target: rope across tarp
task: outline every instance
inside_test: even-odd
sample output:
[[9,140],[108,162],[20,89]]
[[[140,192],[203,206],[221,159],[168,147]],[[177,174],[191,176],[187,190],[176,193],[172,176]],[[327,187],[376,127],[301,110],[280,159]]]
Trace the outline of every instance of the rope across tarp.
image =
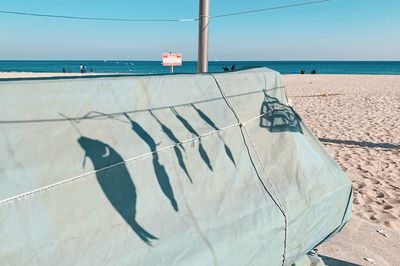
[[134,157],[100,169],[92,171],[76,176],[51,184],[20,194],[4,199],[0,201],[0,207],[5,204],[12,202],[18,199],[25,198],[45,190],[51,189],[57,187],[91,176],[95,174],[121,165],[130,163],[136,160],[151,156],[156,153],[164,151],[178,146],[187,143],[198,140],[202,138],[217,134],[221,132],[235,127],[241,125],[252,122],[269,113],[263,113],[244,122],[240,123],[236,123],[222,128],[218,130],[211,131],[202,135],[187,139],[178,143],[171,145]]

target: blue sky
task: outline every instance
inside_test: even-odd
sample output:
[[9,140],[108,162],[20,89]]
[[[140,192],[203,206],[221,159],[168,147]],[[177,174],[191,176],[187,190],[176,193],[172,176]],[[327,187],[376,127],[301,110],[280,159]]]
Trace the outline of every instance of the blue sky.
[[[210,26],[209,60],[400,60],[400,0],[334,0],[326,3],[212,20]],[[192,60],[197,58],[197,22],[165,22],[161,23],[80,21],[29,17],[0,14],[0,59],[102,59],[135,60],[160,60],[162,52],[173,51],[183,53],[184,60]],[[0,0],[0,10],[6,10],[79,16],[116,17],[133,18],[192,18],[198,16],[198,0],[147,0],[143,1],[121,0],[116,1],[94,0]],[[309,0],[211,0],[211,15],[304,2]]]

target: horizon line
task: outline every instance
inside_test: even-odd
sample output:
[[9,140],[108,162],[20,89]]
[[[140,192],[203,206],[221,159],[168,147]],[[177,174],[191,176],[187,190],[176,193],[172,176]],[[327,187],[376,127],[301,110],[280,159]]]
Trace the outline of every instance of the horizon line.
[[[388,59],[297,59],[293,60],[289,59],[273,60],[236,60],[232,59],[226,60],[211,59],[207,61],[210,63],[223,62],[400,62],[400,59],[386,60]],[[131,62],[135,61],[138,62],[162,62],[162,59],[157,60],[155,59],[0,59],[0,63],[2,61],[95,61],[106,62],[110,61]],[[181,60],[184,62],[197,62],[197,60]]]

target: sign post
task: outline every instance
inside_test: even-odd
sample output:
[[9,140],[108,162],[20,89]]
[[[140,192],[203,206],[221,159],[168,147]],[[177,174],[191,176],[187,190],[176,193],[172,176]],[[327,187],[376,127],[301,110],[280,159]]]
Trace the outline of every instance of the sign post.
[[173,73],[174,71],[174,66],[181,66],[182,64],[182,55],[179,53],[175,53],[169,52],[171,53],[163,53],[162,58],[162,65],[165,66],[170,66],[170,73]]

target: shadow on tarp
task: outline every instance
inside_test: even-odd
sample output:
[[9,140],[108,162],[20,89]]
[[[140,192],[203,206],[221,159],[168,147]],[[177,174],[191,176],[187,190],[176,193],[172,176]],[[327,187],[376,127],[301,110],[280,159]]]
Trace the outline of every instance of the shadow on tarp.
[[164,166],[160,163],[157,150],[157,144],[153,138],[145,131],[143,127],[133,120],[125,113],[125,117],[130,121],[133,131],[149,146],[150,150],[153,154],[152,155],[152,159],[153,165],[157,180],[161,189],[165,196],[169,199],[172,206],[175,211],[178,211],[178,205],[175,198],[173,190],[170,183],[169,177],[166,171]]
[[361,266],[360,264],[356,264],[340,260],[325,256],[321,255],[319,255],[319,256],[327,266]]
[[174,151],[178,160],[178,162],[180,166],[183,170],[189,179],[191,183],[193,183],[192,179],[188,171],[184,161],[182,151],[185,152],[184,146],[180,144],[178,145],[175,144],[181,143],[181,142],[174,134],[171,129],[161,122],[157,116],[151,111],[149,111],[152,116],[159,124],[160,125],[163,132],[176,146],[174,146]]
[[319,141],[326,143],[330,143],[347,145],[363,147],[369,148],[373,148],[392,149],[400,149],[400,145],[393,144],[387,143],[376,143],[365,141],[361,141],[343,140],[324,138],[319,138]]
[[[218,131],[219,129],[209,116],[206,115],[203,111],[199,109],[193,104],[192,105],[192,106],[203,120],[214,129]],[[235,166],[236,168],[236,163],[234,159],[233,154],[231,150],[219,133],[218,134],[218,135],[221,140],[224,144],[225,151],[227,155],[232,162]]]
[[203,146],[202,141],[199,134],[198,133],[185,118],[182,117],[175,109],[176,108],[171,108],[176,117],[188,131],[200,139],[198,139],[199,142],[198,149],[201,157],[211,171],[213,171],[212,165],[208,155]]
[[119,165],[97,172],[96,175],[98,181],[104,193],[110,202],[132,229],[146,244],[151,245],[151,240],[158,239],[140,226],[136,221],[136,201],[137,199],[136,188],[130,175],[125,165],[122,157],[110,146],[98,140],[92,139],[85,137],[81,137],[77,140],[79,144],[85,152],[84,165],[85,163],[86,157],[89,157],[96,171],[111,165],[119,164]]
[[263,103],[261,109],[260,127],[267,128],[271,132],[297,132],[303,134],[303,130],[301,124],[301,119],[299,115],[289,106],[280,103],[278,99],[265,94],[265,98]]

